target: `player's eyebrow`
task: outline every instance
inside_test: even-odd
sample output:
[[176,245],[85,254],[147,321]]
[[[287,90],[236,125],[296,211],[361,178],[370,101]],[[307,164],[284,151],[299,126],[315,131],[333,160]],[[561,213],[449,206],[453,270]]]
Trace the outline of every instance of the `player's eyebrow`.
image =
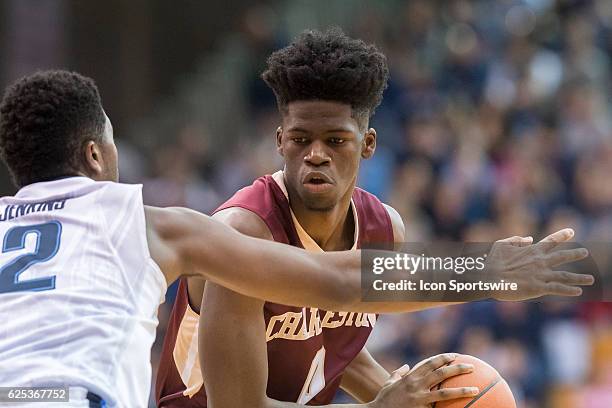
[[336,128],[328,130],[327,129],[325,133],[353,133],[353,131],[347,128],[342,128]]
[[286,130],[289,132],[296,132],[301,133],[310,134],[311,132],[305,129],[299,127],[293,126],[295,127],[290,127],[290,128]]
[[[353,132],[351,129],[342,127],[338,127],[340,128],[336,128],[325,130],[324,132],[325,134],[336,133],[348,133],[352,134]],[[287,132],[297,133],[301,133],[309,135],[313,132],[310,131],[305,129],[298,126],[294,126],[287,129]]]

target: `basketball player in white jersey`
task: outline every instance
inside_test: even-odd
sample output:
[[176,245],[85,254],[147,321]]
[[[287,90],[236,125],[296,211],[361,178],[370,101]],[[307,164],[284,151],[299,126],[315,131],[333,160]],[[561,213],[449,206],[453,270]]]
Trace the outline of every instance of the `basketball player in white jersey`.
[[[366,312],[409,311],[431,307],[420,303],[361,303],[359,251],[311,255],[297,248],[247,237],[199,213],[185,209],[162,209],[143,206],[140,186],[118,184],[117,151],[113,141],[112,127],[102,108],[99,93],[93,81],[78,74],[64,71],[49,71],[23,78],[8,88],[0,105],[0,153],[20,191],[15,196],[0,198],[0,385],[13,387],[65,385],[71,387],[71,402],[60,406],[147,407],[151,377],[150,350],[156,333],[158,305],[163,301],[167,286],[181,276],[199,276],[246,295],[290,305],[309,305],[328,309]],[[591,277],[556,273],[541,264],[552,265],[583,258],[582,250],[552,252],[552,246],[570,237],[563,230],[549,239],[546,258],[532,256],[526,251],[519,265],[508,257],[506,277],[531,288],[522,298],[552,293],[570,296],[579,294],[577,286],[591,283]],[[416,383],[412,372],[381,391],[380,399],[386,408],[400,407],[413,392],[429,393],[430,384]],[[453,360],[445,354],[426,367],[431,372],[429,378],[444,378],[465,371],[460,366],[442,367]],[[514,237],[516,251],[525,251],[526,239]],[[452,397],[472,392],[464,389],[445,390]],[[519,294],[512,298],[493,296],[505,300],[519,300]]]

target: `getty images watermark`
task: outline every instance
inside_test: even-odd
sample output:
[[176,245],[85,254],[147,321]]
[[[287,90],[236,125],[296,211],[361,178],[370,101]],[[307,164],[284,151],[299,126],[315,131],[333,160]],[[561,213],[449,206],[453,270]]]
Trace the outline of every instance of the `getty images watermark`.
[[[386,255],[372,257],[372,274],[381,275],[386,271],[399,271],[407,273],[413,276],[418,272],[424,274],[439,271],[461,275],[465,273],[480,273],[485,272],[487,253],[477,256],[463,256],[455,257],[427,256],[423,253],[416,255],[405,253],[397,253]],[[503,279],[491,282],[480,280],[474,282],[457,279],[449,279],[448,282],[431,280],[422,278],[416,280],[404,279],[397,281],[386,281],[381,278],[375,279],[372,288],[377,291],[394,290],[409,291],[451,291],[459,293],[466,291],[518,291],[518,282],[507,282]]]
[[362,296],[365,301],[397,301],[460,302],[489,299],[508,300],[524,300],[540,298],[576,299],[593,301],[612,300],[612,282],[609,271],[612,271],[612,243],[550,243],[523,245],[512,242],[471,243],[434,242],[430,243],[405,243],[391,251],[377,246],[364,247],[362,251]]

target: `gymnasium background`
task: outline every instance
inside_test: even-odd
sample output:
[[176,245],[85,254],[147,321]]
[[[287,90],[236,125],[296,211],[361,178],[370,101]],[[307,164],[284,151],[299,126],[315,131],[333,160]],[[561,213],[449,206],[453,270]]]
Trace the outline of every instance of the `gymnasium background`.
[[[507,236],[533,234],[536,238],[565,225],[577,229],[577,240],[609,241],[612,236],[612,108],[611,98],[612,2],[607,0],[391,1],[228,1],[224,2],[143,0],[92,2],[60,0],[0,0],[0,84],[3,88],[17,77],[43,68],[70,68],[97,79],[120,151],[122,182],[143,183],[146,203],[160,206],[185,205],[208,213],[251,179],[280,168],[273,141],[278,121],[273,95],[259,78],[267,56],[305,28],[324,28],[335,23],[353,36],[378,44],[388,57],[391,73],[390,85],[372,123],[379,133],[376,156],[363,164],[359,184],[393,206],[403,215],[409,241],[445,239],[487,241]],[[457,351],[479,356],[494,365],[509,382],[522,407],[595,408],[612,406],[612,308],[609,304],[531,303],[480,303],[380,319],[368,348],[390,370],[440,352]],[[152,358],[155,366],[174,292],[170,289],[167,303],[160,309],[160,331]],[[0,169],[0,194],[14,193],[5,168]]]

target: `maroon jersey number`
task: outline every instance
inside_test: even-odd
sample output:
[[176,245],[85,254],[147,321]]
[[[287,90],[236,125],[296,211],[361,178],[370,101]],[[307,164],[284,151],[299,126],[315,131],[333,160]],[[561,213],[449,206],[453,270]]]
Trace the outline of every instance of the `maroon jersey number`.
[[325,388],[325,369],[324,371],[326,349],[323,346],[316,354],[311,365],[309,372],[299,397],[296,403],[305,404],[307,403],[322,390]]

